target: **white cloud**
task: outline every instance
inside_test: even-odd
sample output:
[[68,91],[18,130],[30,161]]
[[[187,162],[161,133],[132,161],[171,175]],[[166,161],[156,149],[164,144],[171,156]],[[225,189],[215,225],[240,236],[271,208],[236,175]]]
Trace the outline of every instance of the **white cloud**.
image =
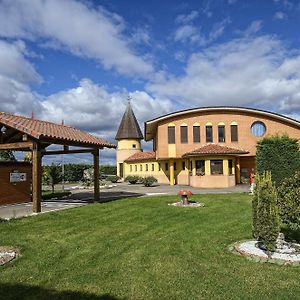
[[94,8],[86,2],[81,3],[74,0],[18,0],[14,1],[6,0],[0,1],[0,36],[5,37],[14,38],[29,39],[37,41],[49,47],[63,48],[75,55],[95,59],[107,69],[113,68],[122,74],[138,76],[146,76],[153,71],[152,65],[143,58],[135,53],[130,46],[130,41],[124,33],[125,24],[120,16],[111,13],[100,8]]
[[[244,37],[222,44],[207,48],[201,52],[192,54],[187,63],[184,75],[178,76],[166,75],[148,85],[148,90],[160,96],[175,99],[181,102],[184,107],[215,105],[235,105],[264,108],[291,115],[300,117],[300,54],[297,50],[289,51],[279,39],[269,36],[262,36],[258,37]],[[289,57],[290,53],[294,53],[293,57]]]
[[283,20],[287,18],[287,14],[281,11],[277,11],[274,15],[274,18],[279,20]]
[[243,33],[246,37],[247,36],[253,35],[257,33],[261,30],[262,26],[262,21],[260,20],[256,20],[252,22],[249,26]]
[[198,18],[199,16],[199,12],[194,10],[192,11],[188,14],[181,14],[177,16],[175,21],[179,23],[188,23]]
[[175,32],[174,37],[174,39],[177,43],[178,41],[183,42],[191,41],[192,43],[199,42],[203,39],[202,38],[200,34],[200,30],[195,26],[186,24],[186,25],[179,26]]

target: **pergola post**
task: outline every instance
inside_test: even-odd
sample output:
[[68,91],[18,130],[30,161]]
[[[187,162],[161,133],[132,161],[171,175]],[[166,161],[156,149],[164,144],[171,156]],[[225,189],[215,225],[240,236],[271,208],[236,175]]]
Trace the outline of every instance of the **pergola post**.
[[99,182],[99,149],[95,149],[93,152],[94,164],[94,201],[99,201],[100,199]]
[[41,179],[42,172],[41,153],[38,142],[33,144],[32,155],[32,196],[33,208],[33,212],[37,213],[41,212],[41,192],[42,188]]

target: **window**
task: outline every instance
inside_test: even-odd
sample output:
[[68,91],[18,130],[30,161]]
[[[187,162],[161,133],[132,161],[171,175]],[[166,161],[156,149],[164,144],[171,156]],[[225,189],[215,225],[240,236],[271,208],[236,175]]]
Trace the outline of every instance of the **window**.
[[224,143],[225,141],[225,126],[223,125],[219,125],[218,128],[218,139],[219,143]]
[[196,160],[196,174],[197,176],[201,176],[205,175],[205,160]]
[[168,129],[168,144],[175,144],[175,126],[169,126]]
[[185,170],[185,161],[183,161],[182,164],[182,170]]
[[135,165],[135,172],[137,172],[137,165]]
[[180,126],[181,142],[182,143],[188,143],[188,127],[186,126]]
[[251,126],[251,131],[254,136],[259,137],[263,136],[264,135],[266,131],[266,127],[264,123],[260,121],[258,121],[254,122]]
[[210,161],[211,175],[222,175],[223,173],[223,161],[221,160],[212,160]]
[[159,171],[161,171],[161,163],[159,163]]
[[132,165],[130,165],[130,172],[132,172]]
[[168,171],[169,167],[168,163],[165,163],[165,170]]
[[190,171],[191,173],[193,169],[193,165],[191,160],[190,162]]
[[155,167],[153,163],[152,165],[152,170],[153,172]]
[[231,125],[231,142],[238,142],[238,126],[236,125]]
[[136,144],[134,144],[133,143],[132,148],[136,148]]
[[233,173],[233,160],[228,160],[229,175],[232,175]]
[[148,171],[148,164],[146,164],[146,171]]
[[174,163],[174,171],[178,170],[177,169],[177,166],[175,161]]
[[196,143],[200,143],[200,126],[193,126],[193,142]]
[[213,126],[208,125],[210,126],[206,126],[206,141],[207,143],[211,143],[213,142],[212,127]]
[[143,170],[142,165],[141,163],[140,167],[140,171],[142,171]]

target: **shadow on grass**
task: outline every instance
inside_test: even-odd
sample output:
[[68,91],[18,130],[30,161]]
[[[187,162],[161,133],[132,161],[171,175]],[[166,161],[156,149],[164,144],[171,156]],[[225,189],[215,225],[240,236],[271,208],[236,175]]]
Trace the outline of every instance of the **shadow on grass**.
[[[86,300],[122,300],[121,298],[117,298],[108,294],[98,295],[88,293],[73,291],[58,291],[44,288],[37,286],[33,286],[21,284],[0,283],[0,299],[10,300],[33,299],[33,300],[37,299],[62,300],[66,299],[79,300],[81,299]],[[125,300],[125,298],[122,299]]]
[[282,232],[283,232],[287,241],[297,241],[299,244],[300,240],[300,230],[293,230],[289,228],[285,227],[283,229],[282,227]]

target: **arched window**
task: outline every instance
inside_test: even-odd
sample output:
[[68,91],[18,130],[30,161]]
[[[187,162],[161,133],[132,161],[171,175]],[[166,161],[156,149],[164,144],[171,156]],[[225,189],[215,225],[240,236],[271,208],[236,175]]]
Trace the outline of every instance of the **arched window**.
[[180,135],[181,143],[188,143],[188,128],[187,124],[184,123],[180,125]]
[[200,124],[198,123],[194,123],[193,126],[193,142],[196,143],[200,143]]

